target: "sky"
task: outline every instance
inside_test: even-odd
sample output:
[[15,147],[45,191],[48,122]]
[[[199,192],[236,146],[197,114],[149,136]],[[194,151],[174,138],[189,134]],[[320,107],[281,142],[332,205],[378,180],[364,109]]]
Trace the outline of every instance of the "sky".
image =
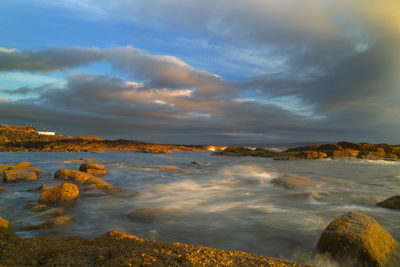
[[258,144],[332,142],[344,141],[400,144],[400,0],[146,0],[3,0],[0,7],[0,123],[15,125],[35,125],[38,129],[54,130],[59,134],[75,136],[94,135],[107,139],[123,138],[160,143],[191,144]]

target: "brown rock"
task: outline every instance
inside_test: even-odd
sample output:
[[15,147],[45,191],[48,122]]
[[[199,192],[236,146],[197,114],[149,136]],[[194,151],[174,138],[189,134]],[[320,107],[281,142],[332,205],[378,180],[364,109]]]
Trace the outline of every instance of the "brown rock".
[[88,164],[83,164],[81,165],[79,170],[83,172],[85,172],[94,175],[105,175],[107,172],[104,166],[99,164],[90,164],[86,163]]
[[54,179],[60,179],[69,181],[73,181],[83,185],[88,185],[86,186],[92,185],[89,187],[85,189],[87,190],[93,189],[106,190],[115,190],[116,188],[102,179],[97,177],[95,177],[84,172],[71,170],[63,169],[58,171],[57,171],[54,177]]
[[[8,243],[7,242],[7,241],[19,238],[14,232],[9,222],[1,217],[0,218],[0,246],[2,242]],[[1,252],[0,255],[2,254]],[[1,255],[0,257],[1,258]],[[1,260],[0,261],[1,263]]]
[[162,221],[175,220],[177,215],[182,214],[182,211],[178,209],[163,208],[153,207],[148,207],[146,208],[140,208],[135,210],[128,214],[128,218],[136,222],[141,222],[148,223],[156,221]]
[[45,211],[51,208],[48,205],[42,204],[33,203],[33,205],[30,205],[30,210],[34,212],[40,212]]
[[73,216],[62,216],[49,220],[37,225],[30,225],[22,227],[20,228],[23,230],[30,230],[43,229],[47,228],[54,227],[66,224],[71,222],[76,223],[76,218]]
[[38,201],[39,203],[52,204],[63,204],[68,203],[74,200],[78,197],[79,193],[79,189],[78,188],[75,184],[69,183],[65,183],[57,186],[48,190],[43,191]]
[[60,169],[62,170],[57,171],[54,176],[54,179],[56,179],[68,181],[73,181],[82,184],[84,184],[87,179],[94,177],[84,172],[72,170],[64,169]]
[[400,195],[396,195],[394,196],[389,198],[381,202],[377,203],[377,206],[393,209],[397,209],[400,210]]
[[387,262],[391,254],[398,245],[391,235],[374,219],[362,213],[356,212],[350,212],[337,219],[333,220],[323,232],[318,242],[317,247],[321,253],[328,252],[340,262],[349,262],[358,266],[384,266]]
[[15,163],[14,166],[23,167],[30,167],[31,165],[31,163],[29,162],[17,162],[19,163]]
[[163,167],[157,168],[156,167],[155,171],[183,171],[182,169],[176,166],[172,166],[172,165],[170,166]]
[[4,183],[8,182],[25,181],[33,181],[37,180],[38,171],[35,169],[27,167],[12,167],[8,169],[3,171],[3,181]]
[[214,248],[177,243],[157,242],[139,238],[135,236],[114,231],[105,234],[93,240],[88,240],[81,237],[58,237],[54,238],[42,237],[10,240],[0,239],[0,261],[2,265],[9,266],[120,266],[243,266],[278,266],[303,267],[312,265],[273,258],[260,256],[244,252],[223,250]]
[[327,154],[323,152],[317,151],[303,151],[305,152],[301,152],[300,157],[304,157],[304,159],[315,159],[326,158],[327,156]]
[[27,190],[30,192],[34,192],[48,190],[56,186],[54,185],[50,185],[44,184],[36,188],[31,189]]
[[286,189],[294,189],[306,187],[316,185],[317,183],[311,180],[307,177],[303,177],[289,174],[290,175],[285,175],[279,178],[270,180],[272,181],[270,182],[276,186],[281,187],[282,187]]
[[2,186],[0,186],[0,192],[4,192],[3,191],[7,192],[7,190]]
[[42,217],[53,217],[60,216],[64,215],[66,211],[64,207],[59,208],[55,209],[54,209],[45,213],[39,216]]

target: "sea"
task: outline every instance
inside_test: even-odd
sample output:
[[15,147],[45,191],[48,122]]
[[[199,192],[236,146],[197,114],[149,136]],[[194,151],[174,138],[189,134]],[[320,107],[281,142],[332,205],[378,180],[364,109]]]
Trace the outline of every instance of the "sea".
[[[297,261],[307,262],[321,266],[340,266],[333,259],[316,254],[316,245],[322,232],[333,219],[350,211],[360,211],[374,218],[400,243],[400,211],[377,207],[376,203],[400,193],[400,161],[391,161],[352,159],[328,159],[284,161],[269,158],[213,156],[208,152],[174,152],[170,154],[152,154],[123,151],[112,151],[101,153],[13,152],[0,154],[0,165],[28,161],[45,172],[36,181],[12,183],[3,185],[9,192],[0,193],[0,216],[9,221],[18,235],[25,238],[40,236],[80,236],[91,239],[110,231],[119,231],[145,238],[160,241],[178,242],[253,253]],[[81,192],[75,204],[67,209],[67,215],[75,216],[77,222],[58,227],[36,230],[22,230],[24,226],[44,222],[39,213],[30,211],[26,204],[38,201],[40,192],[28,191],[44,184],[58,184],[53,178],[55,171],[65,168],[78,171],[80,164],[77,160],[83,157],[96,159],[96,163],[104,165],[109,172],[102,178],[116,187],[128,190],[113,194],[94,190]],[[289,174],[308,177],[314,182],[313,186],[291,190],[275,187],[270,180]],[[180,170],[170,171],[156,170],[166,166],[176,166]],[[398,259],[391,266],[400,266]]]

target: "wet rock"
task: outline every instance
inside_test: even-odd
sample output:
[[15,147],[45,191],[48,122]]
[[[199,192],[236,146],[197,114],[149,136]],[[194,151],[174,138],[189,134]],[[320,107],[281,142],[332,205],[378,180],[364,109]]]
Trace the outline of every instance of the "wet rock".
[[73,216],[62,216],[49,220],[37,225],[29,225],[21,227],[21,230],[29,230],[44,229],[59,226],[63,225],[67,223],[76,223],[76,218]]
[[191,163],[192,165],[201,166],[206,166],[206,164],[196,161],[192,161]]
[[93,240],[89,240],[81,237],[57,237],[53,238],[45,237],[29,238],[23,239],[16,236],[12,239],[5,239],[1,234],[0,227],[0,261],[2,265],[9,266],[103,266],[224,266],[292,266],[303,267],[312,265],[299,263],[268,257],[264,257],[244,252],[223,250],[207,247],[168,242],[158,242],[144,239],[131,235],[115,231],[109,232]]
[[5,183],[9,182],[24,181],[33,181],[37,180],[38,174],[38,170],[27,167],[13,167],[3,171],[3,182]]
[[176,219],[177,215],[181,214],[183,212],[177,209],[163,208],[153,207],[149,207],[147,208],[140,208],[135,210],[128,214],[128,218],[133,221],[138,222],[147,223],[161,221],[165,222],[166,221]]
[[174,166],[170,165],[172,166],[168,166],[157,168],[156,167],[155,171],[178,171],[182,172],[183,170],[180,168],[176,166]]
[[[9,240],[17,239],[19,238],[14,232],[9,222],[1,217],[0,218],[0,245],[5,244],[7,244]],[[2,254],[1,252],[0,255]],[[1,255],[0,257],[1,258]],[[0,261],[1,263],[1,260]]]
[[381,202],[377,203],[377,207],[378,206],[387,208],[400,210],[400,195],[396,195],[394,196],[389,198]]
[[160,146],[154,145],[155,146],[150,146],[148,147],[146,146],[144,147],[139,148],[134,152],[143,153],[162,154],[170,154],[171,152],[171,150],[167,148]]
[[31,189],[27,190],[30,192],[34,192],[48,190],[56,186],[54,185],[52,185],[44,184],[36,188]]
[[93,162],[95,159],[93,158],[87,158],[83,157],[81,158],[80,159],[80,160],[85,161],[89,163]]
[[54,179],[60,179],[69,181],[73,181],[80,184],[87,186],[84,190],[89,190],[93,189],[104,190],[112,192],[114,192],[114,190],[118,190],[112,185],[108,183],[104,180],[100,178],[90,175],[84,172],[64,169],[57,171],[54,177]]
[[19,163],[15,163],[14,166],[25,167],[30,167],[31,166],[31,162],[17,162]]
[[391,235],[374,219],[360,212],[350,212],[332,221],[323,232],[318,242],[317,247],[321,253],[328,252],[340,262],[347,262],[359,266],[384,266],[395,249],[398,245]]
[[49,206],[45,204],[31,203],[27,205],[29,206],[27,207],[29,207],[31,211],[36,212],[40,212],[45,211],[50,209],[50,207]]
[[40,215],[40,217],[55,217],[64,215],[66,212],[65,208],[63,207],[55,209],[49,211],[45,213]]
[[307,177],[298,176],[288,174],[290,175],[285,175],[281,177],[276,179],[272,179],[271,182],[273,185],[287,189],[294,189],[312,186],[318,184]]
[[7,190],[2,186],[0,186],[0,193],[3,192],[7,192]]
[[48,190],[43,191],[40,196],[38,203],[43,204],[65,204],[69,203],[77,198],[79,194],[79,190],[77,186],[75,184],[69,183],[65,183],[57,186]]
[[107,172],[104,166],[99,164],[82,164],[80,167],[80,171],[88,173],[94,175],[105,175]]
[[88,174],[84,172],[72,170],[64,169],[60,169],[62,170],[57,171],[54,176],[54,179],[69,181],[73,181],[81,184],[85,183],[86,180],[93,177],[93,176]]

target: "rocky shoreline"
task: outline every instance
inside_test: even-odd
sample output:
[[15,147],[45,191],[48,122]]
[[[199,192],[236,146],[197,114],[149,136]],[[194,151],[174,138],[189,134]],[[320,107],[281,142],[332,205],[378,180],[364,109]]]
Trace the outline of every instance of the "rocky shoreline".
[[119,139],[117,140],[103,140],[98,137],[88,136],[72,137],[57,135],[52,136],[40,135],[36,132],[34,127],[21,127],[23,126],[9,127],[0,125],[0,152],[94,152],[117,151],[130,151],[142,153],[170,153],[173,151],[213,151],[212,155],[236,156],[251,156],[272,158],[276,160],[293,160],[314,159],[345,158],[376,160],[398,160],[400,157],[400,145],[379,144],[340,142],[336,144],[323,144],[304,146],[292,148],[279,152],[266,149],[261,147],[252,149],[247,147],[233,146],[193,145],[156,144],[139,141]]
[[9,222],[0,217],[0,264],[7,266],[128,266],[251,266],[295,266],[304,267],[313,265],[303,263],[299,263],[268,257],[264,257],[244,252],[230,251],[201,246],[189,245],[179,243],[159,242],[139,238],[135,236],[115,231],[107,233],[97,238],[90,240],[80,237],[65,237],[51,238],[47,237],[21,238],[15,234]]
[[173,151],[213,151],[217,149],[223,149],[227,146],[195,145],[182,145],[156,144],[139,141],[119,139],[117,140],[102,140],[101,138],[92,136],[83,136],[73,137],[58,135],[51,136],[38,134],[34,127],[12,127],[0,125],[0,152],[36,152],[40,151],[45,152],[93,152],[118,151],[131,151],[145,153],[170,153]]
[[239,146],[229,147],[223,150],[211,153],[214,155],[237,156],[246,156],[265,157],[272,158],[276,160],[294,160],[313,159],[336,158],[353,158],[373,160],[398,160],[400,157],[400,145],[377,144],[361,143],[340,142],[336,144],[326,144],[314,145],[291,148],[281,152],[277,152],[262,148],[257,148],[253,149]]

